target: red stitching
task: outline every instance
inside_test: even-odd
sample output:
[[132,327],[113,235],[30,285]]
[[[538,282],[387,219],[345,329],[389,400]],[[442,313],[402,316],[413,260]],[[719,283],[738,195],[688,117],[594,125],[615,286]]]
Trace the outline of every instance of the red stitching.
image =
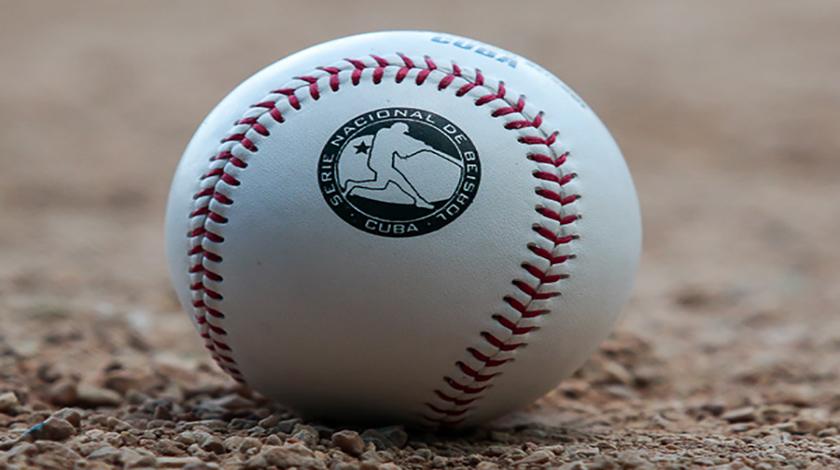
[[[205,296],[213,300],[222,300],[223,296],[217,292],[213,290],[206,287],[206,284],[202,289]],[[222,318],[225,316],[216,310],[216,314],[211,315],[217,318]],[[210,314],[211,309],[205,305],[205,310]]]
[[532,318],[543,315],[548,312],[544,310],[529,310],[528,305],[521,302],[512,297],[508,296],[504,297],[503,301],[513,308],[522,315],[522,318]]
[[221,236],[212,232],[205,230],[203,230],[203,234],[205,238],[215,243],[220,243],[224,242],[225,238]]
[[546,155],[540,154],[533,154],[528,157],[536,162],[550,164],[556,167],[558,167],[565,163],[568,156],[569,156],[569,152],[561,154],[558,158],[554,159]]
[[501,374],[500,372],[489,374],[482,374],[480,370],[475,369],[471,368],[462,362],[457,362],[456,365],[463,373],[471,377],[474,381],[479,382],[486,382],[497,376]]
[[535,178],[553,182],[558,184],[562,186],[566,184],[577,176],[575,173],[571,173],[561,176],[559,176],[553,173],[542,171],[535,171],[534,176]]
[[[491,318],[510,334],[506,340],[486,331],[479,334],[485,345],[485,353],[473,347],[466,348],[467,359],[480,366],[476,368],[463,361],[456,362],[455,366],[467,379],[460,381],[448,376],[443,377],[444,387],[433,392],[446,406],[426,403],[429,413],[422,416],[429,422],[442,427],[454,426],[464,421],[468,413],[502,372],[497,369],[514,360],[510,355],[527,345],[525,336],[539,329],[537,325],[523,324],[522,320],[535,318],[548,314],[547,310],[536,308],[531,302],[560,295],[555,284],[569,275],[555,273],[556,268],[574,256],[554,254],[554,248],[571,243],[577,236],[564,234],[563,229],[580,218],[577,214],[564,214],[562,209],[580,198],[575,194],[564,194],[562,188],[578,175],[559,171],[569,158],[569,152],[555,154],[552,146],[557,143],[559,132],[542,132],[543,112],[527,117],[525,97],[509,100],[504,83],[500,82],[494,88],[486,84],[484,75],[478,70],[472,71],[472,78],[453,62],[446,70],[429,57],[424,57],[421,63],[403,55],[398,55],[399,60],[392,61],[375,55],[364,59],[344,59],[345,66],[318,67],[311,75],[296,77],[298,83],[290,87],[272,90],[268,97],[249,108],[257,110],[237,121],[231,134],[224,138],[220,152],[210,159],[211,168],[201,177],[202,187],[193,196],[194,206],[189,218],[196,220],[187,234],[191,241],[189,273],[199,279],[191,285],[195,320],[206,347],[220,367],[240,383],[244,380],[236,364],[234,351],[224,339],[228,332],[219,324],[226,317],[217,304],[223,300],[223,293],[208,285],[208,281],[220,285],[224,278],[210,266],[217,266],[224,259],[212,247],[225,241],[218,227],[207,223],[228,224],[228,217],[211,208],[211,203],[229,206],[235,202],[228,189],[242,184],[237,174],[228,170],[248,168],[247,159],[259,150],[253,139],[271,135],[262,116],[267,115],[273,122],[281,124],[287,119],[277,106],[284,99],[293,110],[303,107],[297,91],[307,92],[313,101],[323,97],[322,79],[326,80],[330,91],[338,92],[342,84],[341,75],[349,73],[350,84],[357,87],[367,71],[372,84],[380,84],[390,70],[396,83],[403,83],[415,72],[414,83],[418,86],[424,85],[433,73],[438,75],[437,89],[443,91],[456,84],[455,96],[463,97],[476,91],[484,91],[474,102],[477,107],[502,100],[502,105],[489,113],[492,118],[508,117],[502,128],[515,131],[530,130],[529,135],[520,135],[517,140],[531,149],[524,156],[541,166],[532,174],[536,180],[545,183],[534,192],[546,202],[534,209],[549,223],[535,225],[532,230],[545,247],[535,243],[527,246],[533,254],[549,264],[542,269],[523,262],[523,273],[538,281],[513,280],[516,296],[504,296],[502,301],[519,315],[518,319],[495,312]],[[235,156],[231,153],[237,145],[248,152]],[[204,266],[207,261],[216,264]]]
[[204,307],[208,314],[214,318],[223,319],[225,318],[225,315],[217,310],[211,308],[204,305]]
[[298,79],[309,83],[309,89],[310,95],[314,100],[318,100],[320,97],[320,91],[317,84],[317,78],[310,76],[303,76],[301,77],[297,77]]
[[527,344],[523,342],[515,343],[510,343],[502,340],[491,334],[487,332],[483,332],[482,337],[489,343],[501,351],[513,351],[520,348],[525,346]]
[[319,70],[322,70],[330,74],[329,85],[330,83],[330,88],[333,92],[338,91],[339,87],[339,80],[340,80],[339,76],[340,70],[335,67],[323,67]]
[[568,216],[564,216],[554,211],[544,207],[537,208],[538,213],[547,218],[558,222],[562,225],[564,225],[572,223],[576,220],[578,216],[574,214]]
[[[474,348],[470,347],[467,350],[474,358],[484,363],[486,367],[496,367],[504,364],[513,360],[512,358],[502,359],[493,359],[488,356],[483,354]],[[471,399],[475,401],[475,398]]]
[[490,386],[486,385],[478,387],[472,387],[468,385],[463,385],[459,383],[448,377],[443,378],[447,384],[452,388],[457,391],[470,395],[477,395],[481,393],[486,390]]
[[209,212],[208,216],[212,221],[223,224],[227,223],[228,219],[225,217],[215,212]]
[[513,113],[521,113],[524,109],[525,103],[524,98],[520,97],[517,102],[514,106],[503,107],[496,110],[491,114],[494,117],[498,117]]
[[510,330],[513,335],[523,335],[537,328],[538,327],[522,327],[518,326],[518,323],[512,321],[498,314],[491,317],[504,327]]
[[440,408],[430,403],[427,403],[427,406],[433,410],[434,412],[448,416],[460,416],[466,413],[470,408],[458,409],[448,409],[450,410]]
[[556,132],[547,138],[536,136],[523,136],[519,138],[519,142],[529,145],[541,145],[550,146],[554,144],[556,140],[558,133]]
[[474,402],[481,397],[475,397],[467,399],[460,399],[449,396],[438,390],[436,390],[435,393],[438,397],[445,401],[449,402],[454,403],[459,406],[463,406],[468,405]]
[[567,236],[563,237],[559,236],[550,230],[542,226],[536,226],[533,230],[543,237],[553,242],[555,246],[570,243],[574,238],[574,236]]
[[437,66],[431,58],[425,56],[424,60],[426,64],[427,68],[421,70],[418,74],[417,78],[415,82],[418,86],[423,84],[428,76],[432,73],[431,72],[437,69]]
[[[295,89],[278,89],[271,92],[274,94],[278,94],[286,96],[289,103],[294,109],[299,110],[301,107],[300,101],[295,94]],[[276,103],[272,103],[272,107],[276,107]]]
[[546,271],[542,271],[532,265],[528,264],[524,264],[523,267],[528,273],[535,277],[539,280],[541,284],[545,284],[552,283],[564,278],[564,274],[553,275],[549,275]]
[[205,196],[213,194],[214,190],[213,188],[207,188],[198,192],[194,195],[194,199],[198,199]]
[[532,121],[526,120],[521,120],[509,122],[505,126],[506,129],[522,129],[531,127],[535,128],[539,127],[542,123],[542,113],[539,113]]
[[573,202],[581,196],[577,195],[563,196],[560,194],[550,190],[541,188],[535,192],[541,196],[559,203],[564,206]]

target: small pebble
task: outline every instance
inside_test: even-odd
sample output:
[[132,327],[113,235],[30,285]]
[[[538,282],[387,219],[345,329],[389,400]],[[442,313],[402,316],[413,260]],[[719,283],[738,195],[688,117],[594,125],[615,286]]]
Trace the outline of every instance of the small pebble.
[[244,438],[240,436],[231,436],[226,438],[223,442],[224,447],[227,452],[233,452],[238,450],[243,442]]
[[738,423],[751,422],[755,420],[756,416],[756,410],[753,406],[749,406],[728,411],[721,415],[720,418],[730,423]]
[[60,441],[68,438],[76,434],[76,429],[72,424],[65,420],[60,418],[51,417],[42,423],[30,429],[27,434],[31,435],[34,440],[42,440]]
[[176,441],[188,446],[196,442],[196,437],[194,431],[185,431],[178,434],[175,439]]
[[176,427],[176,423],[172,421],[168,420],[153,419],[153,420],[147,422],[146,427],[148,429],[163,428],[167,428],[172,429]]
[[81,414],[78,410],[71,408],[64,408],[52,414],[53,417],[63,419],[73,425],[74,427],[79,428],[81,424]]
[[237,450],[241,453],[247,453],[253,449],[259,451],[263,444],[257,439],[250,437],[245,437],[242,441]]
[[252,437],[260,437],[264,436],[270,432],[259,426],[255,426],[248,431],[248,435]]
[[204,440],[200,445],[200,449],[217,454],[221,454],[225,453],[225,446],[222,440],[214,436],[209,437],[211,438]]
[[257,421],[249,419],[239,418],[232,418],[228,425],[228,430],[240,430],[249,429],[255,427],[258,423]]
[[483,455],[490,457],[498,457],[504,455],[508,452],[509,448],[503,445],[492,445],[484,449]]
[[258,422],[258,426],[263,427],[261,428],[269,429],[277,425],[279,418],[277,415],[271,415],[263,419]]
[[156,454],[166,456],[172,456],[177,457],[186,455],[184,451],[180,448],[177,445],[174,441],[167,439],[162,438],[155,441],[153,448]]
[[36,374],[38,378],[46,383],[53,383],[59,380],[63,376],[60,372],[56,370],[54,364],[48,363],[43,363],[38,366]]
[[204,464],[201,460],[195,457],[190,456],[188,457],[161,457],[157,458],[157,468],[173,468],[182,469],[189,465],[193,465]]
[[116,370],[108,373],[103,383],[104,387],[124,395],[130,390],[141,388],[142,378],[136,373],[124,370]]
[[376,429],[366,429],[361,435],[365,442],[369,442],[374,444],[378,450],[384,450],[390,447],[394,447],[394,445],[387,435]]
[[817,436],[823,438],[830,437],[838,435],[838,429],[834,427],[829,427],[831,428],[826,428],[821,430],[817,432]]
[[70,381],[59,381],[52,385],[47,391],[46,396],[49,402],[58,406],[74,406],[78,404],[78,398],[77,387],[75,383]]
[[197,444],[193,444],[186,449],[186,452],[190,455],[198,458],[204,461],[210,460],[214,458],[215,454],[204,450]]
[[438,455],[433,458],[430,465],[433,468],[442,468],[446,466],[447,464],[447,460],[445,457],[441,456]]
[[312,470],[326,470],[327,467],[323,461],[319,460],[313,451],[305,446],[303,442],[297,442],[281,446],[265,446],[257,455],[245,462],[245,468],[261,468],[257,465],[263,465],[267,467],[274,466],[280,468],[288,468],[293,467],[304,468]]
[[239,409],[252,407],[254,402],[237,394],[230,394],[220,398],[212,400],[206,403],[209,406],[217,406],[229,410]]
[[629,386],[633,384],[633,376],[627,369],[627,368],[620,363],[615,361],[605,361],[602,365],[606,383],[620,384],[622,385]]
[[144,449],[120,448],[121,459],[124,464],[124,468],[153,468],[157,466],[157,458],[150,452]]
[[335,433],[331,436],[331,443],[347,454],[357,457],[363,453],[365,449],[365,443],[361,436],[356,431],[350,430],[344,430]]
[[165,406],[161,405],[157,405],[154,410],[153,417],[156,421],[157,420],[173,421],[173,416],[169,408]]
[[212,431],[217,432],[223,432],[227,430],[227,422],[217,419],[211,419],[209,420],[203,420],[190,422],[184,424],[189,428],[193,428],[204,427]]
[[272,432],[280,432],[290,434],[296,425],[300,423],[300,419],[287,419],[289,420],[280,421],[272,428]]
[[574,458],[591,458],[600,454],[600,450],[598,447],[583,445],[579,446],[570,446],[567,450],[570,456]]
[[540,465],[549,462],[554,456],[554,454],[546,450],[538,450],[516,461],[516,465]]
[[755,428],[755,426],[751,423],[736,423],[729,427],[729,432],[736,433],[741,433],[746,432]]
[[126,391],[125,398],[128,403],[132,405],[140,405],[144,403],[149,398],[141,392],[137,390],[132,390]]
[[212,465],[208,463],[204,462],[191,462],[181,467],[181,470],[216,470],[219,468],[218,465]]
[[107,428],[118,432],[125,431],[129,430],[133,428],[130,424],[115,417],[110,416],[105,419],[105,424]]
[[0,412],[7,413],[14,410],[14,408],[18,406],[19,402],[15,393],[10,391],[2,394],[0,394]]
[[267,437],[265,441],[265,445],[279,446],[283,444],[283,441],[279,436],[275,435],[271,435]]
[[202,444],[213,437],[211,433],[201,430],[197,430],[192,433],[192,435],[195,443]]
[[[124,444],[130,446],[136,446],[139,442],[139,438],[134,434],[130,432],[125,431],[120,433]],[[131,430],[134,431],[136,430]]]
[[87,455],[87,459],[106,462],[115,465],[121,462],[123,454],[120,450],[112,446],[104,446],[99,449],[94,451]]
[[313,447],[318,444],[319,440],[319,435],[318,431],[311,426],[307,425],[299,424],[295,426],[292,434],[292,438],[299,440],[305,443],[308,447]]
[[391,443],[398,448],[404,448],[408,440],[408,435],[403,426],[391,426],[387,427],[378,429],[382,434],[386,436]]
[[476,470],[498,470],[500,469],[499,465],[493,462],[489,461],[480,461],[475,467]]
[[83,384],[76,387],[78,404],[82,406],[93,407],[115,407],[120,405],[122,401],[122,397],[115,391],[103,388]]
[[332,470],[360,470],[360,465],[356,462],[339,462],[330,468]]

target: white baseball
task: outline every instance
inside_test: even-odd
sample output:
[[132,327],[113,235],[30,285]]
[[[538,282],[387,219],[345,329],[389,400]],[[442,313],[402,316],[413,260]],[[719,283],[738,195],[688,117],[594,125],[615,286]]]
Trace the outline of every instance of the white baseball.
[[609,332],[629,298],[640,254],[641,227],[637,196],[620,150],[600,120],[571,89],[542,67],[510,52],[471,39],[431,32],[379,32],[338,39],[289,56],[254,75],[229,94],[206,118],[189,144],[175,175],[168,203],[166,237],[171,273],[177,293],[215,360],[232,378],[309,417],[335,422],[404,423],[436,427],[477,424],[533,402],[578,369]]

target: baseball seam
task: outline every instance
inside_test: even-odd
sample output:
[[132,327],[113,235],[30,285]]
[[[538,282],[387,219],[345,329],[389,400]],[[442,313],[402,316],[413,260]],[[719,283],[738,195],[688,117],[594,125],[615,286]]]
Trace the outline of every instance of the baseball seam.
[[570,275],[555,270],[573,256],[564,247],[577,237],[566,233],[569,225],[579,218],[578,214],[565,214],[564,207],[575,202],[581,196],[565,194],[563,187],[578,175],[574,173],[563,174],[561,168],[569,157],[569,152],[556,152],[553,148],[560,133],[542,131],[543,113],[539,112],[529,119],[525,114],[526,98],[509,99],[503,82],[491,87],[479,69],[466,74],[455,62],[445,69],[428,57],[423,57],[424,66],[419,66],[409,57],[399,54],[390,60],[374,55],[361,59],[345,59],[333,66],[320,67],[307,76],[296,77],[287,87],[271,91],[267,97],[252,106],[234,126],[209,162],[209,170],[200,177],[199,189],[195,193],[188,234],[190,287],[194,320],[207,349],[217,364],[237,382],[245,382],[234,357],[234,351],[227,341],[220,285],[224,280],[218,269],[223,259],[219,251],[225,240],[221,230],[229,221],[225,214],[234,201],[234,189],[240,185],[239,174],[248,167],[248,160],[258,153],[258,139],[271,135],[267,126],[284,123],[288,113],[301,109],[305,96],[317,102],[326,91],[338,92],[347,82],[355,87],[364,79],[378,85],[391,72],[396,83],[402,83],[411,75],[416,86],[424,85],[432,74],[441,76],[436,88],[441,91],[456,87],[455,96],[477,95],[474,105],[502,104],[489,114],[494,118],[506,118],[503,128],[519,132],[518,141],[529,149],[524,154],[538,166],[533,175],[538,184],[534,192],[544,201],[535,208],[542,221],[532,227],[537,237],[527,246],[540,262],[522,264],[522,278],[513,280],[514,291],[502,299],[509,308],[503,312],[491,314],[491,318],[507,335],[481,331],[481,347],[467,347],[465,358],[454,363],[460,377],[445,376],[441,387],[434,390],[435,399],[426,403],[425,421],[438,426],[454,426],[462,423],[501,371],[503,365],[513,361],[515,352],[527,345],[527,335],[539,329],[536,319],[548,314],[548,310],[539,308],[539,302],[560,295],[556,284]]

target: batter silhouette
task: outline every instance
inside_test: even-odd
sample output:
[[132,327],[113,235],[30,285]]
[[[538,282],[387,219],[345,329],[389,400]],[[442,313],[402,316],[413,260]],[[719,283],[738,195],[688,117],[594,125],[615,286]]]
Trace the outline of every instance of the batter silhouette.
[[401,191],[413,199],[416,207],[427,209],[435,208],[432,204],[421,196],[417,190],[400,170],[395,167],[396,158],[407,159],[422,153],[428,152],[441,157],[461,167],[462,163],[449,156],[436,151],[423,142],[408,135],[408,124],[398,122],[387,128],[379,129],[375,134],[368,152],[367,166],[375,175],[374,179],[362,180],[347,180],[343,191],[345,196],[349,196],[354,189],[359,188],[370,190],[383,190],[390,184],[397,186]]

